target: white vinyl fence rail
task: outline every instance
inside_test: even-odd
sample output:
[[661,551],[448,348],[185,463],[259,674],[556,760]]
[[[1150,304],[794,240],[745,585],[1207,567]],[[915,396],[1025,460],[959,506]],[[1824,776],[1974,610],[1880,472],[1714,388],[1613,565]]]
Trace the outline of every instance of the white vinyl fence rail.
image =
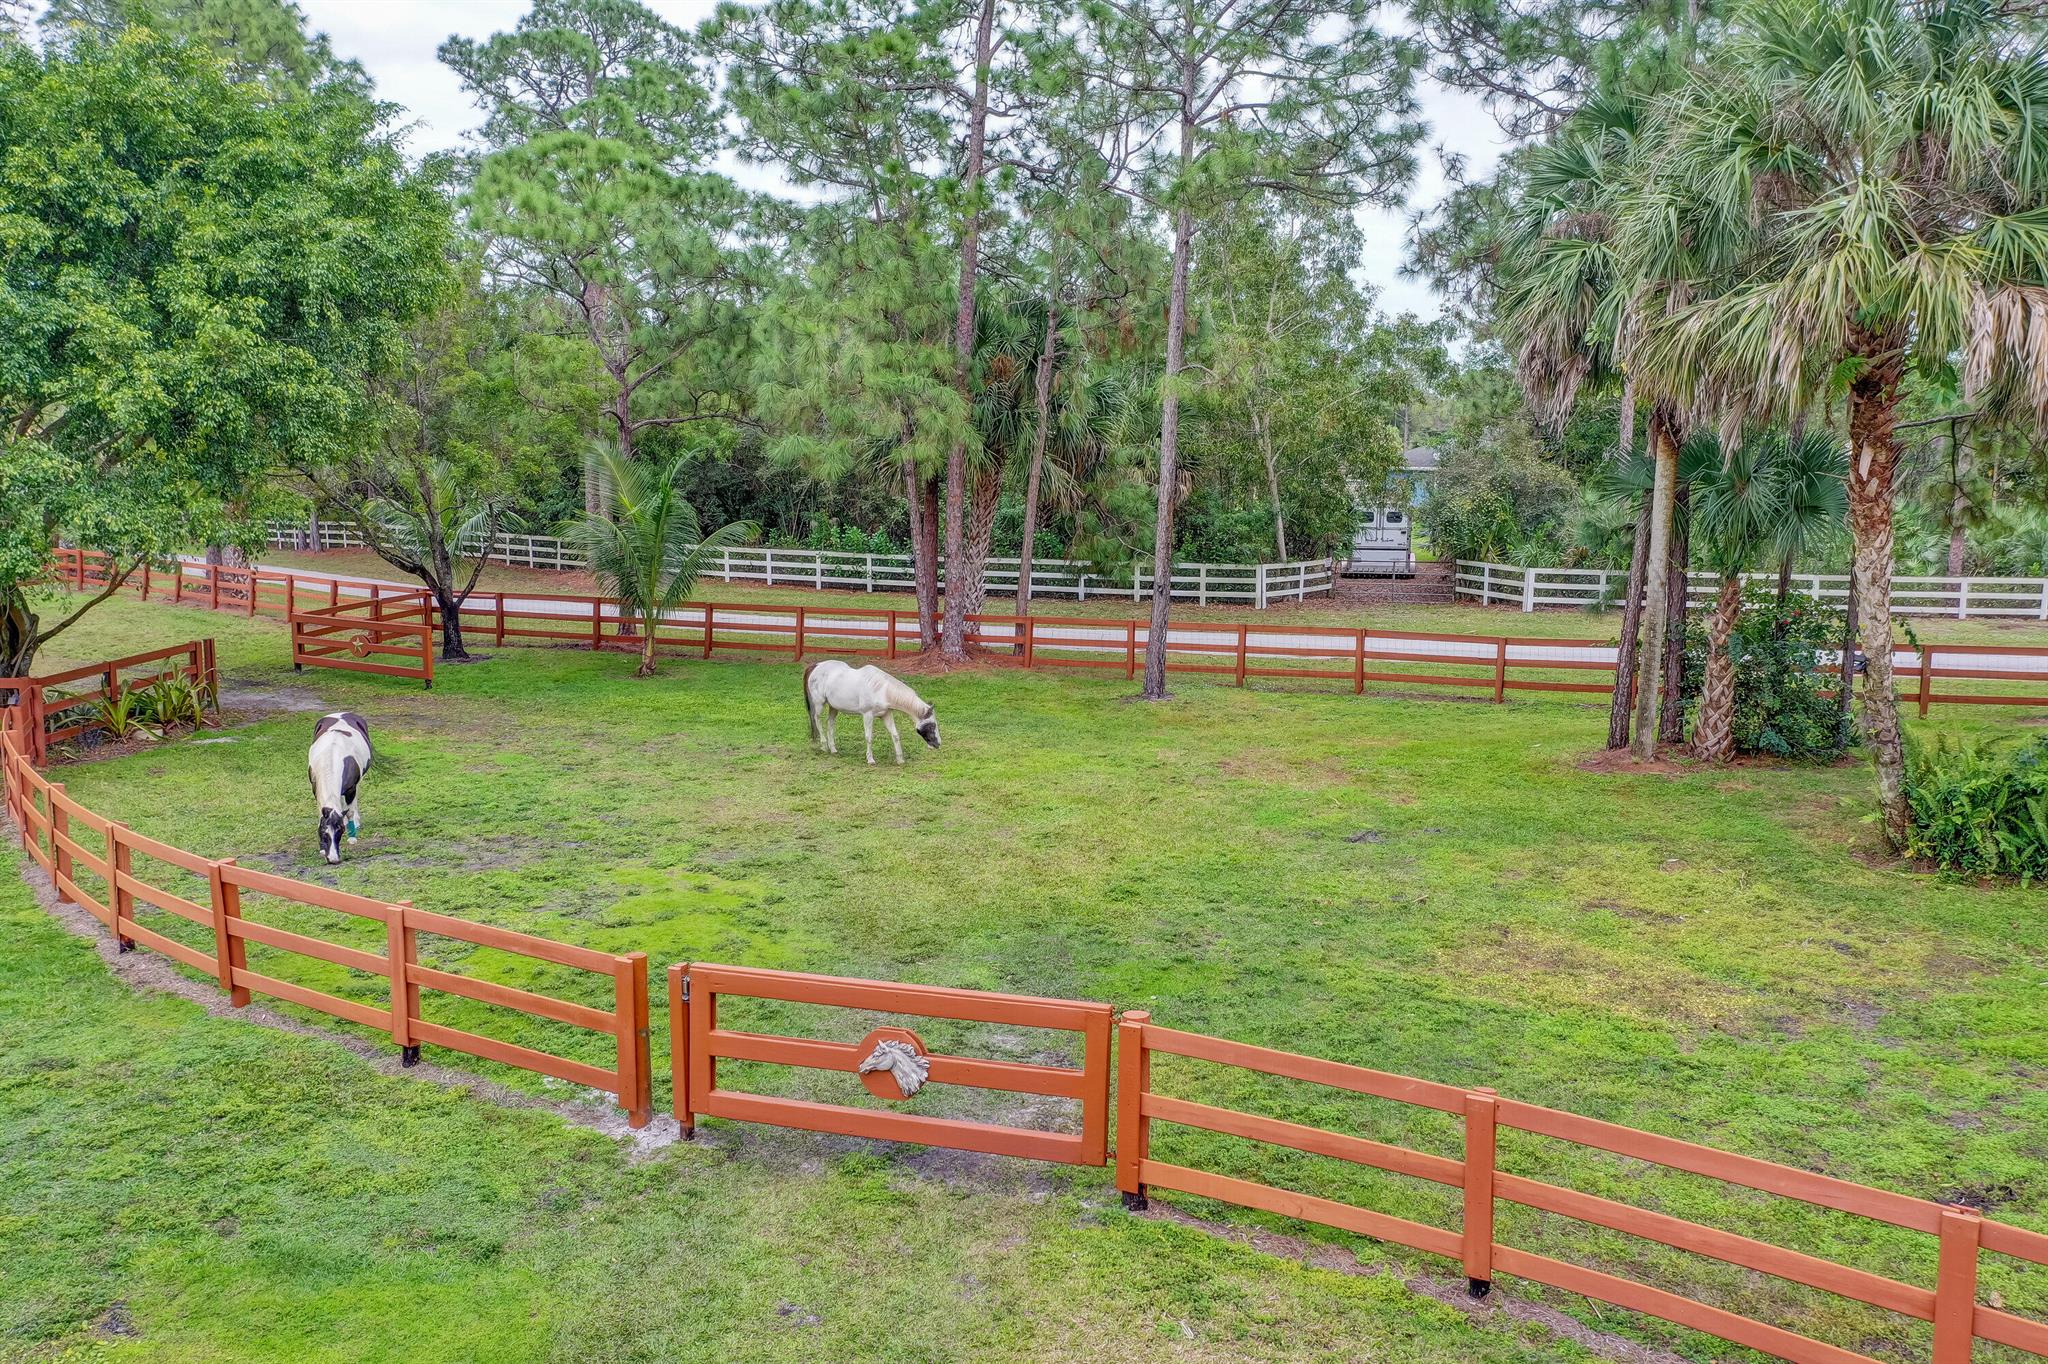
[[[1627,571],[1518,566],[1459,560],[1456,565],[1455,594],[1488,605],[1514,605],[1526,612],[1541,608],[1618,606],[1626,592]],[[1942,616],[1957,618],[2018,618],[2048,621],[2048,579],[1909,576],[1893,575],[1892,608],[1895,614]],[[1848,575],[1797,573],[1790,579],[1794,594],[1811,601],[1839,606],[1847,602]],[[1712,573],[1694,572],[1689,575],[1688,606],[1709,606],[1719,591],[1719,578]],[[1744,574],[1746,584],[1774,589],[1778,580],[1775,571]]]
[[[852,553],[776,547],[745,547],[725,549],[704,575],[722,581],[867,591],[910,591],[913,586],[912,559],[906,555]],[[1333,589],[1330,559],[1268,564],[1176,564],[1172,581],[1173,596],[1200,604],[1237,604],[1262,609],[1275,602],[1304,600]],[[1123,573],[1104,574],[1100,565],[1077,561],[1037,559],[1033,564],[1033,596],[1085,600],[1122,597],[1136,602],[1152,590],[1150,567],[1138,564]],[[556,537],[499,533],[487,557],[509,566],[556,570],[580,570],[586,566],[582,555]],[[276,547],[330,549],[365,547],[352,525],[324,522],[314,524],[271,523],[266,540]],[[987,571],[987,590],[993,595],[1014,595],[1020,562],[1017,558],[991,558]]]

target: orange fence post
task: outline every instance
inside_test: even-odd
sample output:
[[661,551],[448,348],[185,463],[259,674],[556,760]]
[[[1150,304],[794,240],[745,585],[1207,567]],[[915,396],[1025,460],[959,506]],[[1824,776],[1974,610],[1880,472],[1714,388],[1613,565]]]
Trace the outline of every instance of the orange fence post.
[[150,583],[151,573],[150,565],[146,560],[142,565],[140,595],[146,601],[150,595],[151,589]]
[[1929,712],[1931,692],[1934,646],[1922,643],[1920,647],[1920,665],[1918,711],[1920,717],[1925,718]]
[[340,582],[338,578],[329,578],[329,608],[340,605]]
[[83,590],[86,586],[86,556],[82,549],[77,551],[75,560],[76,568],[76,583],[78,590]]
[[1504,703],[1505,697],[1508,656],[1507,652],[1508,640],[1504,637],[1497,637],[1495,641],[1496,647],[1496,657],[1494,687],[1494,699],[1497,704]]
[[112,931],[116,939],[118,952],[133,951],[136,943],[122,932],[123,924],[134,917],[132,892],[122,885],[122,880],[132,874],[132,852],[121,837],[127,826],[118,822],[110,822],[107,830],[108,900]]
[[208,861],[209,883],[219,981],[234,1007],[246,1007],[250,1001],[250,993],[246,986],[235,984],[235,972],[246,971],[246,949],[243,940],[229,931],[228,922],[240,918],[239,887],[225,880],[223,869],[234,864],[235,858]]
[[499,646],[503,646],[506,638],[505,603],[505,595],[500,591],[494,595],[495,643]]
[[715,606],[707,601],[704,605],[703,642],[703,657],[707,659],[713,655],[714,642]]
[[1969,1364],[1973,1353],[1980,1242],[1982,1225],[1980,1213],[1965,1207],[1944,1207],[1940,1215],[1938,1272],[1934,1307],[1933,1364]]
[[247,616],[253,618],[257,611],[258,576],[255,570],[247,570],[245,577],[245,581]]
[[591,600],[591,642],[590,646],[593,651],[600,650],[602,641],[602,612],[601,599],[594,596]]
[[420,1061],[420,1047],[413,1035],[412,1023],[420,1017],[420,993],[411,969],[417,962],[417,935],[407,924],[406,919],[414,907],[410,900],[393,903],[387,910],[387,957],[390,973],[392,1042],[400,1048],[402,1068],[414,1066]]
[[1238,630],[1235,683],[1241,687],[1245,685],[1247,673],[1248,653],[1248,624],[1239,623]]
[[53,880],[59,902],[76,903],[65,889],[65,883],[74,879],[74,869],[71,855],[64,846],[64,839],[69,837],[68,813],[61,807],[60,800],[65,794],[65,784],[53,782],[48,785],[51,796],[47,805],[50,833],[50,845],[53,858]]
[[674,963],[668,970],[669,1022],[671,1053],[672,1111],[680,1126],[683,1141],[693,1140],[695,1133],[694,1113],[690,1105],[690,1055],[688,1017],[690,986],[685,963]]
[[1362,695],[1365,685],[1366,643],[1368,631],[1361,627],[1357,632],[1354,666],[1354,693]]
[[1130,679],[1135,677],[1136,667],[1136,621],[1126,621],[1126,678]]
[[899,614],[897,610],[891,609],[888,614],[887,658],[893,659],[897,658]]
[[173,601],[177,604],[181,604],[183,597],[183,588],[186,572],[186,566],[181,560],[176,566],[174,572]]
[[1463,1168],[1464,1213],[1462,1259],[1470,1296],[1483,1299],[1490,1289],[1493,1276],[1494,1190],[1497,1140],[1497,1094],[1493,1089],[1480,1088],[1464,1095],[1465,1149]]
[[615,989],[619,1086],[618,1102],[627,1111],[629,1128],[645,1128],[652,1116],[647,955],[643,952],[634,952],[615,957]]
[[1019,627],[1022,633],[1022,649],[1024,666],[1027,670],[1035,666],[1035,619],[1029,616],[1019,617]]
[[1150,1059],[1143,1036],[1149,1020],[1149,1011],[1127,1010],[1120,1017],[1118,1029],[1118,1057],[1117,1142],[1116,1157],[1117,1185],[1126,1209],[1142,1212],[1147,1205],[1141,1166],[1149,1154],[1149,1121],[1144,1112],[1144,1100],[1150,1086]]
[[220,570],[217,565],[207,564],[207,575],[209,590],[209,609],[218,610],[220,602]]
[[797,606],[795,616],[795,660],[801,661],[805,652],[805,638],[806,612],[804,606]]

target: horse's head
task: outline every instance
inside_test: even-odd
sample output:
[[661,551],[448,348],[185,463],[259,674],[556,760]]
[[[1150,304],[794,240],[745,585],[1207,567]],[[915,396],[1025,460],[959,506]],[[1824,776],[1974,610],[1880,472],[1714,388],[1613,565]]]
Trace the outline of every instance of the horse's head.
[[343,812],[335,809],[323,807],[320,813],[318,829],[320,847],[327,864],[337,864],[341,862],[341,842],[343,837],[345,820]]
[[930,747],[939,748],[941,741],[934,707],[927,703],[923,707],[922,713],[916,724],[916,732]]
[[892,1039],[879,1042],[873,1052],[858,1065],[858,1072],[863,1074],[886,1070],[894,1079],[901,1094],[906,1099],[915,1095],[930,1076],[930,1061],[907,1043]]

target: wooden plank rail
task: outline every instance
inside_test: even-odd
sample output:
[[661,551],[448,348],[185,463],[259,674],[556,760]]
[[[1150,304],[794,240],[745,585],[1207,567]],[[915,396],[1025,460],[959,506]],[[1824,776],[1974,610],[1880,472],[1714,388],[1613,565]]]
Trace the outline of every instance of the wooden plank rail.
[[[1170,673],[1224,677],[1243,687],[1250,678],[1347,683],[1360,694],[1370,685],[1470,690],[1503,705],[1512,693],[1612,694],[1613,657],[1571,656],[1573,650],[1612,654],[1612,640],[1481,635],[1285,624],[1266,622],[1177,622],[1171,627],[1167,666]],[[424,591],[325,575],[182,563],[152,574],[148,565],[130,576],[142,594],[286,616],[293,629],[295,666],[333,667],[430,681],[440,609]],[[915,614],[867,607],[691,602],[655,624],[656,651],[711,657],[718,653],[785,655],[797,661],[819,653],[892,658],[921,649]],[[1027,668],[1119,669],[1134,678],[1149,630],[1145,622],[1088,617],[978,613],[971,618],[971,644],[986,655]],[[596,595],[523,591],[474,591],[459,609],[464,629],[499,644],[523,640],[600,649],[639,649],[645,641],[638,625],[616,602]],[[1942,679],[2048,684],[2048,648],[1943,644],[1921,649],[1918,666],[1900,665],[1895,673],[1917,689],[1899,696],[1925,714],[1931,704],[2048,706],[2048,689],[2038,694],[1936,691],[1933,683]],[[109,567],[95,551],[58,550],[50,580],[77,588],[105,582]],[[1937,653],[2039,659],[2037,668],[1936,666]],[[1572,673],[1606,675],[1571,681]]]
[[[23,733],[9,726],[0,730],[0,785],[26,851],[52,877],[61,898],[81,905],[105,923],[123,947],[147,947],[214,978],[238,1008],[260,994],[390,1034],[410,1065],[424,1041],[613,1093],[636,1128],[653,1117],[645,953],[611,954],[377,900],[192,853],[144,836],[93,812],[35,771]],[[611,1007],[600,1008],[423,965],[417,960],[417,939],[425,933],[595,974],[611,984]],[[433,991],[613,1037],[616,1061],[599,1066],[425,1019],[421,1011],[421,991]],[[384,952],[336,942],[252,917],[249,895],[374,922],[383,929]],[[248,945],[334,965],[383,981],[385,1001],[351,999],[249,966]],[[174,893],[135,872],[136,858],[153,860],[207,882],[206,903]],[[160,911],[212,932],[210,950],[203,950],[136,921],[141,909]],[[90,896],[75,880],[77,868],[99,877],[106,886],[104,903]]]
[[[1118,1023],[1119,1066],[1117,1183],[1128,1206],[1142,1209],[1154,1190],[1175,1190],[1354,1232],[1460,1261],[1474,1296],[1483,1296],[1503,1273],[1658,1317],[1799,1364],[1876,1364],[1870,1357],[1709,1303],[1501,1243],[1496,1239],[1494,1211],[1500,1201],[1633,1236],[1934,1325],[1933,1364],[1969,1364],[1976,1340],[1992,1341],[2048,1359],[2048,1325],[1977,1301],[1979,1255],[1987,1249],[2048,1266],[2048,1235],[1984,1220],[1976,1213],[1497,1096],[1159,1027],[1142,1011],[1128,1011]],[[1501,1170],[1496,1133],[1504,1127],[1872,1219],[1938,1241],[1939,1269],[1931,1289],[1623,1202]],[[1464,1117],[1464,1156],[1456,1159],[1157,1094],[1151,1058],[1156,1052],[1334,1087]],[[1158,1160],[1152,1156],[1152,1123],[1165,1122],[1267,1143],[1463,1189],[1462,1230],[1435,1228],[1334,1200]]]
[[[673,1109],[687,1136],[700,1116],[770,1123],[808,1130],[1076,1164],[1101,1165],[1107,1161],[1111,1009],[1100,1004],[699,963],[670,967]],[[894,1040],[912,1046],[930,1067],[927,1083],[1071,1098],[1083,1106],[1078,1132],[1059,1132],[749,1093],[720,1086],[719,1060],[777,1064],[855,1074],[877,1040]],[[718,1024],[719,1000],[742,997],[898,1015],[1058,1030],[1080,1034],[1083,1060],[1076,1068],[929,1053],[907,1028],[874,1029],[860,1042],[832,1041],[730,1030]],[[878,1083],[870,1092],[890,1099]]]

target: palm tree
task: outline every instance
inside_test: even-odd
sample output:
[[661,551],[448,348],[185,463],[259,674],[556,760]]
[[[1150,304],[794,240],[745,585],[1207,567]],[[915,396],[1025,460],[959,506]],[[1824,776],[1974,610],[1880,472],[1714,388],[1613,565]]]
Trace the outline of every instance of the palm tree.
[[1695,755],[1706,762],[1725,762],[1734,754],[1735,664],[1729,645],[1743,606],[1743,570],[1776,554],[1791,559],[1807,544],[1839,524],[1846,505],[1844,454],[1839,439],[1811,430],[1795,438],[1774,432],[1747,442],[1718,459],[1703,460],[1692,488],[1693,542],[1721,578],[1715,607],[1709,621],[1707,663],[1691,744]]
[[601,589],[618,600],[622,611],[642,623],[641,658],[636,677],[653,674],[659,623],[663,614],[688,598],[708,558],[728,547],[751,541],[759,528],[748,522],[731,523],[704,534],[696,511],[682,495],[680,484],[689,457],[680,457],[660,469],[629,460],[611,449],[594,449],[586,456],[585,477],[595,511],[587,511],[564,526],[564,537],[581,549]]
[[[1635,174],[1646,96],[1624,92],[1589,100],[1550,141],[1529,151],[1516,168],[1512,208],[1493,245],[1500,315],[1515,356],[1517,374],[1540,420],[1554,430],[1562,427],[1584,386],[1619,376],[1622,382],[1622,425],[1617,462],[1631,458],[1637,394],[1625,347],[1631,301],[1645,290],[1641,259],[1618,250],[1617,214]],[[1608,747],[1630,746],[1639,759],[1654,757],[1670,609],[1668,562],[1670,556],[1680,445],[1679,413],[1669,401],[1652,404],[1647,438],[1655,477],[1644,495],[1633,546]],[[1636,709],[1631,739],[1630,698]]]
[[1980,405],[2048,425],[2048,83],[2048,51],[2017,39],[2014,22],[1994,0],[1744,0],[1705,69],[1667,102],[1650,152],[1653,238],[1714,256],[1713,284],[1648,316],[1634,355],[1672,397],[1719,414],[1726,430],[1775,419],[1792,423],[1821,402],[1846,391],[1851,529],[1865,671],[1863,728],[1875,752],[1885,833],[1898,846],[1908,830],[1902,743],[1891,673],[1893,502],[1900,447],[1893,431],[1907,371],[1956,374]]

